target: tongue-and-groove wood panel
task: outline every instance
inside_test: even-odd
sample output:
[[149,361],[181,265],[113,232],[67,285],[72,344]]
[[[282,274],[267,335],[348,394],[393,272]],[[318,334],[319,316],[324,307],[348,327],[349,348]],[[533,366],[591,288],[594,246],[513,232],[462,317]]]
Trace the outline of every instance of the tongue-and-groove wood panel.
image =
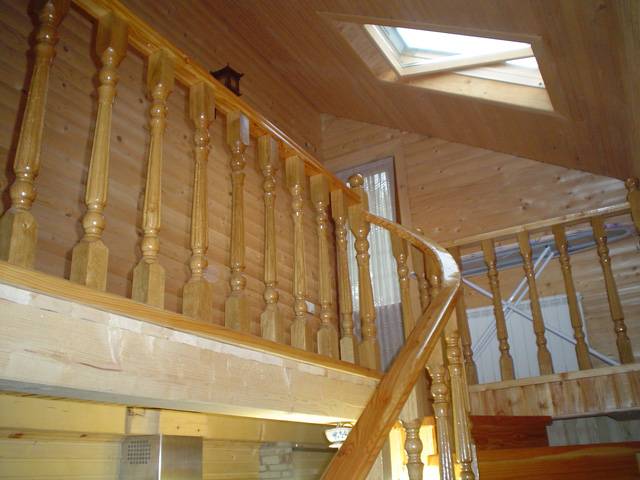
[[[41,173],[36,183],[38,192],[33,211],[39,223],[39,233],[36,269],[61,277],[69,276],[71,249],[81,235],[80,221],[84,211],[83,197],[95,120],[97,67],[92,58],[93,24],[72,8],[60,29],[60,38],[51,76],[45,123]],[[109,198],[105,213],[107,225],[103,238],[110,251],[108,291],[125,296],[130,294],[132,269],[139,257],[140,229],[148,136],[148,101],[144,90],[146,65],[142,58],[130,49],[119,70],[120,77],[113,117]],[[193,173],[193,130],[187,115],[188,100],[185,86],[177,85],[169,98],[163,172],[163,222],[160,234],[160,263],[167,269],[166,308],[180,311],[182,287],[188,278],[189,238]],[[24,3],[3,0],[0,4],[0,22],[3,34],[0,38],[0,117],[3,127],[0,134],[0,186],[4,210],[8,205],[8,187],[12,179],[11,168],[28,75],[28,40],[33,28]],[[214,284],[214,318],[221,324],[228,285],[230,214],[230,159],[225,140],[225,118],[219,114],[211,129],[212,145],[209,164],[209,267],[206,275]],[[254,332],[258,332],[258,318],[263,308],[263,206],[262,175],[257,167],[255,143],[253,139],[247,151],[246,209],[247,289]],[[277,175],[276,223],[278,234],[278,269],[281,307],[285,318],[292,319],[292,231],[290,196],[284,185],[283,167]],[[307,192],[305,208],[305,227],[309,300],[318,304],[317,241],[314,215]],[[306,120],[298,113],[302,126]]]

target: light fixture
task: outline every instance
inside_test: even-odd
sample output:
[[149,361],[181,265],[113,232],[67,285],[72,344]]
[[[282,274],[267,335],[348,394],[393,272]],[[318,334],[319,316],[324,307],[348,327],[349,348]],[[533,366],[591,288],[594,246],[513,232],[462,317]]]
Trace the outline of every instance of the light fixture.
[[353,427],[352,423],[338,423],[331,428],[325,430],[325,435],[327,439],[330,443],[329,447],[332,448],[339,449],[347,438]]

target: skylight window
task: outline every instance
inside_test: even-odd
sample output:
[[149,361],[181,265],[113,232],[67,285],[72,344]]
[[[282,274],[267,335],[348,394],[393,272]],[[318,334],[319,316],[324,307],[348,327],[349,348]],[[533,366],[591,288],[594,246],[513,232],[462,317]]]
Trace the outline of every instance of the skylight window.
[[544,88],[544,84],[530,44],[521,42],[474,36],[405,28],[374,25],[366,25],[366,29],[392,65],[397,74],[403,77],[414,77],[443,72],[448,72],[492,80]]

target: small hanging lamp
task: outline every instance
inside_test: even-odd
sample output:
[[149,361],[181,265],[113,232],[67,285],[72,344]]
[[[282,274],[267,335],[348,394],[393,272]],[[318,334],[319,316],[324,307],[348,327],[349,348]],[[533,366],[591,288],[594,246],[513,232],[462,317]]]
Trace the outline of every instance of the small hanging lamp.
[[210,72],[213,77],[222,83],[225,87],[231,91],[237,96],[241,96],[240,89],[240,79],[244,74],[236,71],[227,64],[226,66],[218,70]]

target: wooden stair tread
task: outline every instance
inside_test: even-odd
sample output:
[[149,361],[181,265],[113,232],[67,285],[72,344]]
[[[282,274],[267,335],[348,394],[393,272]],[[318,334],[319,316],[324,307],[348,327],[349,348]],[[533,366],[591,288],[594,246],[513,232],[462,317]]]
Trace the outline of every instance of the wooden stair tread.
[[548,446],[548,440],[546,428],[552,421],[551,417],[545,416],[471,416],[472,430],[472,435],[478,449],[482,450],[512,448],[543,447]]
[[624,442],[618,443],[548,447],[477,450],[480,477],[494,480],[541,479],[549,480],[570,478],[574,480],[608,478],[614,478],[618,480],[640,479],[637,456],[640,452],[640,442]]

